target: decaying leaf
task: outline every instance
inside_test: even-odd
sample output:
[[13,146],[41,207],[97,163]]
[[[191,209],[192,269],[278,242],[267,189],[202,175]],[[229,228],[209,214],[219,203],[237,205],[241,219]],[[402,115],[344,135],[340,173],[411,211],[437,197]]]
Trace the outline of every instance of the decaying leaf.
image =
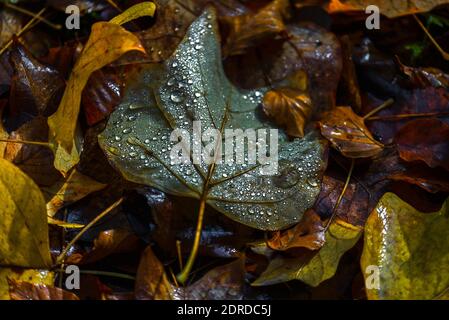
[[[65,175],[79,160],[79,156],[74,143],[76,126],[80,107],[82,90],[83,90],[91,74],[117,59],[125,53],[129,51],[136,51],[145,52],[138,38],[133,34],[125,30],[119,25],[109,22],[98,22],[93,25],[91,33],[82,53],[73,69],[60,105],[56,113],[51,116],[48,120],[50,130],[49,139],[54,145],[55,151],[55,167]],[[64,161],[59,161],[60,156]]]
[[449,125],[437,119],[419,119],[408,123],[400,129],[395,138],[401,158],[407,161],[424,161],[429,167],[434,168],[439,166],[449,170]]
[[307,210],[301,221],[297,225],[290,229],[282,232],[281,231],[277,231],[272,238],[267,241],[267,245],[274,250],[284,251],[293,248],[303,247],[312,250],[320,249],[325,243],[325,229],[319,216],[312,210]]
[[377,6],[380,10],[380,12],[390,18],[421,12],[429,11],[439,5],[447,3],[447,0],[410,0],[406,1],[388,0],[331,0],[329,4],[326,7],[330,13],[357,11],[365,11],[368,6],[373,5]]
[[[269,122],[258,119],[256,107],[261,101],[264,90],[240,91],[229,83],[222,69],[215,10],[209,9],[192,24],[185,38],[172,57],[162,65],[152,65],[145,68],[137,80],[130,84],[124,101],[111,116],[105,130],[99,137],[99,143],[111,161],[128,180],[149,185],[168,193],[196,198],[205,197],[208,204],[235,220],[258,229],[275,230],[289,226],[300,220],[302,215],[313,203],[319,192],[321,175],[325,166],[324,147],[314,133],[309,133],[305,138],[291,141],[279,131],[278,141],[266,142],[271,147],[278,145],[278,174],[267,175],[269,166],[275,162],[267,158],[266,163],[250,163],[245,159],[224,165],[223,161],[211,167],[202,159],[190,154],[190,139],[172,140],[170,136],[175,128],[193,135],[202,135],[201,128],[218,130],[223,135],[219,138],[208,138],[210,151],[217,150],[227,129],[244,129],[265,130],[265,138],[276,139]],[[214,152],[215,156],[224,158],[214,161],[225,160],[225,156],[234,158],[234,148],[229,146],[221,154]],[[187,163],[176,164],[172,159],[180,153],[186,154]],[[236,137],[244,135],[242,130]],[[226,139],[235,139],[235,135]]]
[[383,144],[375,140],[370,132],[364,123],[364,119],[355,114],[350,107],[338,107],[333,110],[325,114],[320,122],[321,134],[330,141],[334,147],[344,155],[350,158],[363,158],[372,157],[379,154],[383,149]]
[[47,202],[47,214],[52,218],[58,210],[67,205],[75,202],[83,198],[89,194],[102,189],[106,187],[106,185],[98,182],[89,177],[82,174],[76,170],[73,170],[70,175],[65,181],[61,181],[44,191],[51,197]]
[[325,235],[325,244],[318,252],[308,252],[297,258],[293,258],[278,256],[272,259],[267,268],[256,281],[251,284],[254,286],[262,286],[275,284],[297,279],[313,287],[317,286],[322,282],[334,276],[339,262],[342,255],[356,244],[362,233],[362,229],[337,219],[330,226]]
[[43,196],[36,184],[19,169],[9,162],[0,158],[0,200],[1,204],[0,209],[0,266],[13,266],[33,268],[42,268],[49,267],[52,262],[50,255],[47,221],[45,203]]
[[191,285],[186,287],[177,287],[170,282],[161,263],[154,254],[151,247],[147,247],[142,256],[137,275],[135,293],[137,299],[142,300],[225,300],[238,300],[242,299],[242,291],[244,284],[244,259],[240,258],[228,264],[212,269],[200,279]]
[[13,279],[8,281],[10,288],[9,288],[11,300],[80,300],[75,294],[62,289],[56,287],[43,284],[37,284],[24,281],[18,281]]
[[312,113],[312,104],[311,99],[307,91],[307,74],[303,71],[299,71],[295,73],[294,78],[298,79],[297,83],[290,83],[291,85],[287,87],[282,87],[268,91],[264,96],[263,103],[263,110],[267,116],[271,119],[278,125],[285,128],[288,135],[294,137],[303,138],[305,134],[304,129]]
[[224,56],[241,54],[245,52],[247,48],[257,45],[268,39],[273,39],[282,32],[285,31],[285,26],[283,20],[283,15],[286,15],[287,9],[289,5],[288,1],[282,0],[273,0],[265,6],[255,13],[251,13],[242,15],[225,17],[221,20],[229,27],[229,33],[224,46]]
[[[379,278],[366,279],[367,283],[375,284],[366,289],[368,299],[437,299],[449,288],[449,203],[447,199],[439,212],[429,213],[421,213],[392,193],[386,193],[371,214],[366,224],[364,247],[361,262],[362,270],[367,270],[367,266],[377,266],[379,271]],[[364,272],[365,277],[372,275]]]
[[38,285],[46,285],[50,286],[53,285],[55,277],[53,272],[46,270],[30,269],[10,268],[0,267],[0,300],[7,300],[11,299],[10,294],[10,290],[9,281],[13,280],[20,281],[24,281]]

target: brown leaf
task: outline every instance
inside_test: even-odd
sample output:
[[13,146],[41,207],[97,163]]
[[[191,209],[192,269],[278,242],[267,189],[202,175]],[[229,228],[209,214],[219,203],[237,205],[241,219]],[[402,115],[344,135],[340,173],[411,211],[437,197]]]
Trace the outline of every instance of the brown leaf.
[[326,5],[326,9],[331,13],[355,11],[365,11],[369,5],[375,5],[380,8],[382,14],[386,15],[387,17],[392,18],[404,15],[413,14],[420,12],[424,12],[432,10],[436,6],[447,3],[447,0],[410,0],[406,1],[388,0],[331,0],[329,4]]
[[15,42],[10,54],[10,58],[14,72],[11,85],[9,105],[11,114],[9,121],[13,121],[13,126],[16,127],[30,119],[31,117],[39,115],[47,116],[54,112],[62,95],[65,84],[64,80],[57,70],[41,63],[34,58],[28,50],[23,47],[20,43]]
[[323,246],[325,242],[325,229],[320,218],[313,209],[306,211],[301,222],[300,222],[292,228],[286,231],[277,231],[272,238],[267,241],[267,245],[273,250],[284,251],[291,248],[303,247],[312,250],[317,250]]
[[364,123],[364,119],[355,114],[350,107],[337,107],[337,108],[323,115],[323,118],[320,122],[321,134],[332,143],[333,147],[349,158],[365,158],[372,157],[379,154],[383,149],[383,145],[379,142],[375,140]]
[[237,55],[243,54],[249,47],[255,46],[267,40],[273,39],[282,32],[285,31],[285,26],[283,20],[283,16],[287,14],[287,10],[289,5],[288,1],[282,0],[274,0],[256,12],[237,16],[225,17],[222,20],[229,30],[229,32],[224,47],[224,56]]
[[272,40],[250,50],[245,55],[233,56],[225,60],[226,72],[231,81],[238,86],[247,89],[271,86],[277,87],[281,82],[299,70],[306,71],[309,81],[308,87],[314,109],[314,115],[334,108],[336,92],[342,68],[341,50],[339,42],[335,35],[325,29],[312,24],[289,24],[287,27],[288,39]]
[[415,86],[423,88],[428,87],[432,87],[436,88],[441,87],[447,89],[449,88],[449,75],[440,70],[436,68],[428,67],[430,68],[415,68],[403,65],[399,60],[398,63],[403,73],[407,75]]
[[175,291],[175,287],[170,282],[161,263],[154,254],[150,246],[148,246],[143,253],[140,262],[137,273],[135,284],[135,296],[137,300],[170,300],[174,299]]
[[[49,147],[27,144],[7,142],[5,151],[4,158],[12,162],[35,181],[39,186],[44,187],[50,186],[60,179],[61,175],[53,166],[53,154]],[[9,136],[8,140],[19,140],[39,142],[47,142],[48,136],[48,126],[44,117],[38,116],[23,125],[17,130],[12,132]]]
[[442,167],[449,171],[449,125],[437,119],[419,119],[408,123],[400,129],[396,136],[396,141],[401,158],[407,161],[424,161],[430,168]]
[[33,284],[28,282],[9,279],[8,281],[10,288],[10,296],[12,300],[79,300],[79,298],[74,294],[65,290],[58,288],[41,284]]
[[263,112],[278,125],[285,128],[288,135],[292,137],[304,138],[304,129],[312,113],[312,104],[311,99],[306,90],[307,75],[302,70],[296,73],[295,78],[299,78],[299,82],[303,82],[302,84],[296,83],[296,87],[282,87],[268,91],[264,96],[263,105]]

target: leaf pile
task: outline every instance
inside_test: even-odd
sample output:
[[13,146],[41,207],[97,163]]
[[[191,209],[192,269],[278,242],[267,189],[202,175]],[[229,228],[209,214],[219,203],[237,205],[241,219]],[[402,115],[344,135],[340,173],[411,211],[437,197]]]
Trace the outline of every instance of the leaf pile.
[[[0,4],[0,299],[27,300],[90,300],[329,299],[449,299],[449,71],[443,44],[448,41],[449,9],[448,1],[280,0],[183,0],[79,2],[82,18],[81,30],[62,30],[67,1],[39,1]],[[366,30],[366,6],[377,5],[382,13],[381,30]],[[74,264],[81,270],[79,290],[68,290],[64,283],[69,277],[60,269]]]

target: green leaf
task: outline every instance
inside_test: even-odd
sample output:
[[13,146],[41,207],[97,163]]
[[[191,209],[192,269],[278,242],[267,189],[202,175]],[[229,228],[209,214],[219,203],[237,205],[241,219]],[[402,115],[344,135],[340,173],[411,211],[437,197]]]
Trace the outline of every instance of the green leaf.
[[[437,299],[449,291],[449,198],[444,204],[440,211],[433,213],[421,213],[392,193],[386,193],[381,199],[369,217],[365,229],[365,236],[364,247],[361,261],[362,271],[367,270],[367,266],[377,266],[379,270],[379,287],[374,289],[366,288],[368,299]],[[371,275],[364,273],[367,278]]]
[[[330,226],[325,235],[326,242],[322,248],[316,252],[308,252],[300,257],[296,258],[288,258],[280,255],[271,260],[267,268],[261,275],[252,285],[259,286],[271,285],[296,279],[301,281],[311,286],[315,287],[324,281],[333,277],[336,271],[341,257],[356,244],[362,233],[362,229],[347,223],[337,218]],[[258,248],[259,253],[262,250]]]
[[43,196],[36,184],[18,168],[4,159],[0,159],[0,266],[15,266],[31,268],[40,268],[49,267],[52,261],[50,256],[46,207]]
[[[216,129],[223,133],[227,129],[271,129],[271,123],[260,119],[260,105],[265,90],[241,91],[234,87],[226,77],[223,70],[215,11],[209,7],[191,26],[187,34],[173,55],[162,65],[151,65],[146,67],[135,81],[131,82],[123,102],[111,116],[105,131],[99,137],[99,142],[109,159],[128,180],[149,185],[171,194],[206,199],[207,203],[236,221],[263,230],[275,230],[289,226],[300,220],[304,212],[312,206],[320,190],[321,177],[326,164],[324,158],[324,146],[313,132],[302,139],[289,140],[283,133],[279,133],[279,174],[269,176],[261,173],[268,167],[260,164],[242,163],[207,165],[204,160],[192,165],[192,152],[188,152],[189,163],[173,164],[170,157],[172,148],[180,146],[187,151],[187,141],[170,141],[170,135],[174,129],[186,130],[193,137],[194,121],[201,121],[203,131],[210,128]],[[223,154],[231,152],[223,147],[224,139],[215,139],[211,149],[222,146]],[[274,165],[274,159],[267,165]]]

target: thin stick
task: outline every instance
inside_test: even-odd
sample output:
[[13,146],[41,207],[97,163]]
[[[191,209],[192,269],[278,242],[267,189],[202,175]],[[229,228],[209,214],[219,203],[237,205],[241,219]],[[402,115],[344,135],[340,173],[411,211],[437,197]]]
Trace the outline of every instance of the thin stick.
[[124,12],[123,11],[113,0],[106,0],[108,4],[112,6],[115,9],[120,12]]
[[[16,36],[19,37],[34,25],[39,19],[46,10],[46,8],[43,8],[20,30]],[[1,55],[10,47],[13,42],[13,41],[12,37],[0,51],[0,55]]]
[[176,245],[178,258],[180,270],[184,269],[183,268],[182,253],[181,245],[181,241],[177,240],[176,241]]
[[334,207],[332,214],[327,223],[325,227],[325,231],[327,231],[335,217],[337,212],[337,210],[341,202],[349,184],[351,178],[355,163],[355,159],[351,159],[351,164],[347,177],[345,184],[341,193]]
[[193,246],[187,262],[184,268],[177,276],[178,282],[184,284],[188,278],[192,269],[197,255],[201,237],[203,223],[206,204],[206,198],[208,193],[204,192],[200,200],[200,204],[197,224]]
[[135,281],[135,277],[127,274],[118,273],[114,272],[103,271],[91,270],[80,270],[81,275],[82,274],[86,274],[102,276],[106,276],[111,277],[124,279],[131,280]]
[[118,206],[123,202],[123,198],[121,198],[101,213],[82,229],[69,243],[65,248],[61,254],[57,257],[56,262],[58,264],[60,264],[65,258],[67,254],[70,249],[75,243],[75,242],[79,240],[84,233],[88,230],[101,219]]
[[41,146],[47,147],[51,149],[52,149],[53,145],[51,143],[45,142],[34,141],[20,140],[14,140],[4,139],[0,139],[0,142],[11,143],[23,144]]
[[428,30],[416,15],[414,14],[413,16],[416,21],[426,34],[430,40],[436,48],[440,53],[445,60],[449,61],[449,53],[448,53],[445,51],[443,49],[434,38]]
[[376,108],[372,110],[367,114],[363,117],[363,120],[365,120],[369,118],[375,114],[386,108],[390,106],[395,102],[393,99],[386,100],[383,104]]
[[[5,5],[5,7],[9,8],[16,11],[29,16],[31,17],[35,17],[36,15],[35,13],[28,10],[12,4],[11,4],[7,2],[3,4]],[[37,17],[37,21],[38,20],[43,23],[56,30],[61,30],[62,28],[63,27],[59,24],[55,24],[42,17]]]
[[416,118],[437,117],[445,117],[449,116],[449,111],[443,111],[441,112],[424,113],[410,114],[403,114],[387,116],[377,116],[366,119],[368,121],[397,121],[409,118]]

